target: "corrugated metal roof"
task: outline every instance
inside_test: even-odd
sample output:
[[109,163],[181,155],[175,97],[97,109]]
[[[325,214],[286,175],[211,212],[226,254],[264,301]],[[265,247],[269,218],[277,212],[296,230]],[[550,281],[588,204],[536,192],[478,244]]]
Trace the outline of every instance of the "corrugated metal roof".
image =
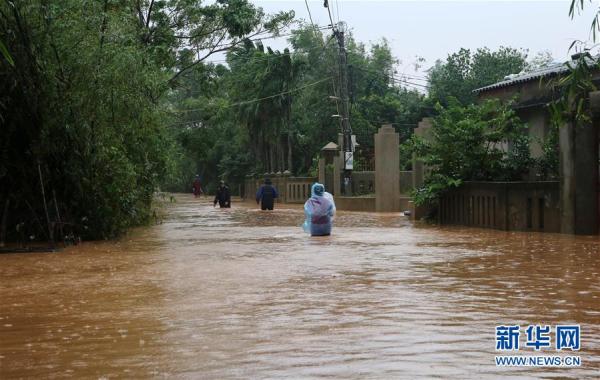
[[505,80],[483,87],[473,90],[473,92],[478,93],[494,89],[510,86],[518,83],[522,83],[541,78],[553,76],[566,72],[569,70],[566,63],[553,63],[545,67],[529,72],[521,74],[514,74],[507,76]]
[[[486,86],[473,90],[473,92],[478,93],[494,89],[510,86],[515,84],[522,83],[541,78],[555,76],[569,71],[568,64],[572,67],[577,64],[577,60],[571,60],[566,62],[554,62],[542,68],[529,72],[509,75],[502,81]],[[588,56],[586,59],[590,65],[594,65],[600,56],[597,55],[592,58]]]

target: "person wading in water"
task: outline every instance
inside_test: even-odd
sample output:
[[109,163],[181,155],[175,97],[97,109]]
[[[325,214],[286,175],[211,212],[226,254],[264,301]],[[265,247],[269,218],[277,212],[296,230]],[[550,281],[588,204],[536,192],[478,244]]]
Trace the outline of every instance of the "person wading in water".
[[214,203],[214,207],[218,202],[220,207],[221,208],[230,208],[231,206],[231,200],[230,191],[228,187],[223,180],[221,180],[215,196]]
[[201,186],[200,176],[198,175],[196,175],[195,179],[193,182],[193,186],[192,188],[194,196],[197,197],[204,194],[204,193]]
[[256,202],[261,204],[261,210],[273,210],[274,206],[274,199],[279,197],[276,188],[272,185],[272,181],[268,178],[266,178],[263,185],[258,189],[256,196]]
[[332,195],[326,192],[324,186],[319,183],[314,183],[311,189],[311,196],[304,205],[305,219],[303,226],[304,231],[308,233],[312,236],[327,236],[331,234],[333,220],[336,210],[335,204]]

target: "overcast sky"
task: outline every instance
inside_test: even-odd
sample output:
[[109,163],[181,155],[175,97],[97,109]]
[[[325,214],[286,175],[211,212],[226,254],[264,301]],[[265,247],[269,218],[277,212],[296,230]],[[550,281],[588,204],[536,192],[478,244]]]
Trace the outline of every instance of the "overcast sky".
[[[503,46],[528,49],[531,57],[540,51],[549,50],[557,61],[568,58],[568,48],[573,39],[587,39],[589,35],[589,26],[598,5],[586,3],[586,11],[571,21],[568,15],[570,0],[540,1],[430,1],[426,0],[414,1],[397,0],[377,1],[353,0],[329,0],[334,20],[342,20],[346,22],[357,40],[367,43],[385,37],[390,43],[393,53],[401,62],[398,72],[414,73],[412,67],[416,55],[425,58],[427,62],[420,72],[432,66],[436,59],[444,59],[448,54],[456,51],[462,47],[474,49],[486,46],[493,49]],[[297,18],[309,20],[305,0],[250,0],[270,14],[283,10],[294,10]],[[314,23],[321,25],[329,25],[329,18],[321,0],[308,0]],[[265,44],[281,50],[286,44],[285,37],[277,40],[266,40]]]

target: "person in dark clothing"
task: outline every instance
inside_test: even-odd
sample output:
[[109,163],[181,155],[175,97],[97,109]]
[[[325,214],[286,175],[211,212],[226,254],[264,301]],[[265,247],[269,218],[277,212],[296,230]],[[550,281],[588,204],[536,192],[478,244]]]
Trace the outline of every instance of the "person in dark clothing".
[[215,207],[218,201],[220,208],[230,208],[231,206],[231,200],[230,191],[228,187],[223,180],[221,180],[215,196],[214,203]]
[[262,186],[258,190],[256,195],[256,199],[257,205],[260,201],[261,206],[261,210],[273,210],[274,206],[274,199],[279,197],[276,188],[272,184],[271,180],[267,178]]
[[193,186],[192,188],[194,196],[197,197],[204,194],[204,193],[201,186],[200,176],[198,175],[196,175],[195,179],[193,182]]

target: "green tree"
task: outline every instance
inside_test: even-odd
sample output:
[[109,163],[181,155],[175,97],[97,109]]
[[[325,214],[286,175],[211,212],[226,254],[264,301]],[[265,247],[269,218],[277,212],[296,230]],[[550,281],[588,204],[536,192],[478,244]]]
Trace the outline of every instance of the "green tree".
[[355,43],[351,40],[350,61],[352,65],[352,118],[353,132],[357,134],[363,150],[369,151],[373,155],[373,136],[381,125],[389,123],[395,126],[400,135],[402,141],[408,139],[419,121],[425,114],[424,94],[413,88],[403,87],[399,85],[394,76],[398,61],[393,57],[388,42],[384,39],[379,43],[373,44],[367,53],[365,46]]
[[301,61],[294,59],[289,50],[285,49],[283,53],[266,48],[261,44],[247,44],[243,49],[237,49],[231,52],[228,59],[231,69],[229,85],[231,89],[231,101],[242,103],[235,107],[239,120],[245,127],[252,147],[254,147],[253,158],[257,161],[265,163],[264,170],[271,172],[288,170],[292,170],[292,135],[291,110],[295,89],[301,65]]
[[264,37],[279,33],[292,23],[294,11],[280,13],[273,15],[266,15],[262,9],[245,0],[219,0],[206,4],[200,0],[171,0],[165,1],[141,0],[132,2],[132,11],[136,16],[139,29],[139,38],[151,49],[152,57],[157,60],[162,67],[171,68],[170,84],[174,86],[186,81],[185,74],[205,61],[215,53],[225,52],[237,46],[243,45],[247,39]]
[[[339,119],[331,117],[339,112],[336,106],[338,69],[338,53],[336,41],[310,25],[292,31],[289,41],[292,49],[274,51],[258,43],[247,41],[231,50],[227,57],[227,66],[199,65],[185,75],[185,85],[176,91],[172,102],[177,106],[179,138],[186,150],[186,157],[193,157],[198,172],[205,176],[205,182],[216,180],[215,172],[228,173],[232,182],[243,180],[243,174],[290,170],[297,174],[305,174],[309,172],[321,147],[330,141],[337,141],[340,128]],[[423,114],[423,94],[400,86],[392,78],[396,62],[385,40],[368,48],[347,35],[350,69],[352,100],[351,117],[353,129],[366,155],[372,154],[373,134],[382,123],[394,123],[407,139]]]
[[0,52],[4,58],[10,65],[14,65],[14,62],[8,50],[2,41],[0,41]]
[[445,106],[450,104],[450,98],[455,98],[463,105],[475,103],[476,95],[472,90],[503,80],[505,76],[521,72],[527,65],[526,60],[527,56],[524,51],[506,47],[501,47],[496,51],[492,51],[487,48],[477,49],[474,53],[467,49],[461,49],[457,52],[449,55],[445,62],[437,61],[434,67],[429,70],[429,99],[432,104],[438,102]]
[[[212,54],[237,46],[250,37],[276,33],[291,20],[291,12],[269,16],[246,0],[218,1],[206,5],[199,0],[133,1],[103,0],[83,3],[77,0],[50,2],[39,0],[20,2],[8,0],[0,3],[0,40],[9,47],[15,64],[0,59],[0,118],[2,134],[0,141],[0,204],[9,206],[9,232],[19,225],[29,235],[47,238],[50,232],[45,226],[45,204],[49,204],[50,220],[61,217],[74,232],[86,238],[105,238],[117,235],[126,228],[146,221],[151,214],[152,194],[163,181],[183,183],[182,177],[193,165],[189,153],[176,145],[178,119],[170,102],[181,85],[186,92],[189,76],[212,75],[220,68],[204,69],[203,62]],[[213,99],[211,92],[221,94],[215,87],[207,89],[196,87],[204,99]],[[45,203],[40,194],[40,180],[47,191]],[[226,127],[220,136],[235,135]]]
[[498,100],[488,100],[478,105],[469,105],[464,107],[453,100],[448,108],[437,107],[438,114],[434,119],[431,141],[425,140],[415,137],[409,142],[411,150],[430,168],[426,175],[424,186],[414,192],[416,204],[435,203],[440,195],[450,188],[459,186],[463,181],[499,181],[522,180],[527,173],[532,162],[529,155],[529,144],[526,127],[519,119],[509,105],[503,104]]

